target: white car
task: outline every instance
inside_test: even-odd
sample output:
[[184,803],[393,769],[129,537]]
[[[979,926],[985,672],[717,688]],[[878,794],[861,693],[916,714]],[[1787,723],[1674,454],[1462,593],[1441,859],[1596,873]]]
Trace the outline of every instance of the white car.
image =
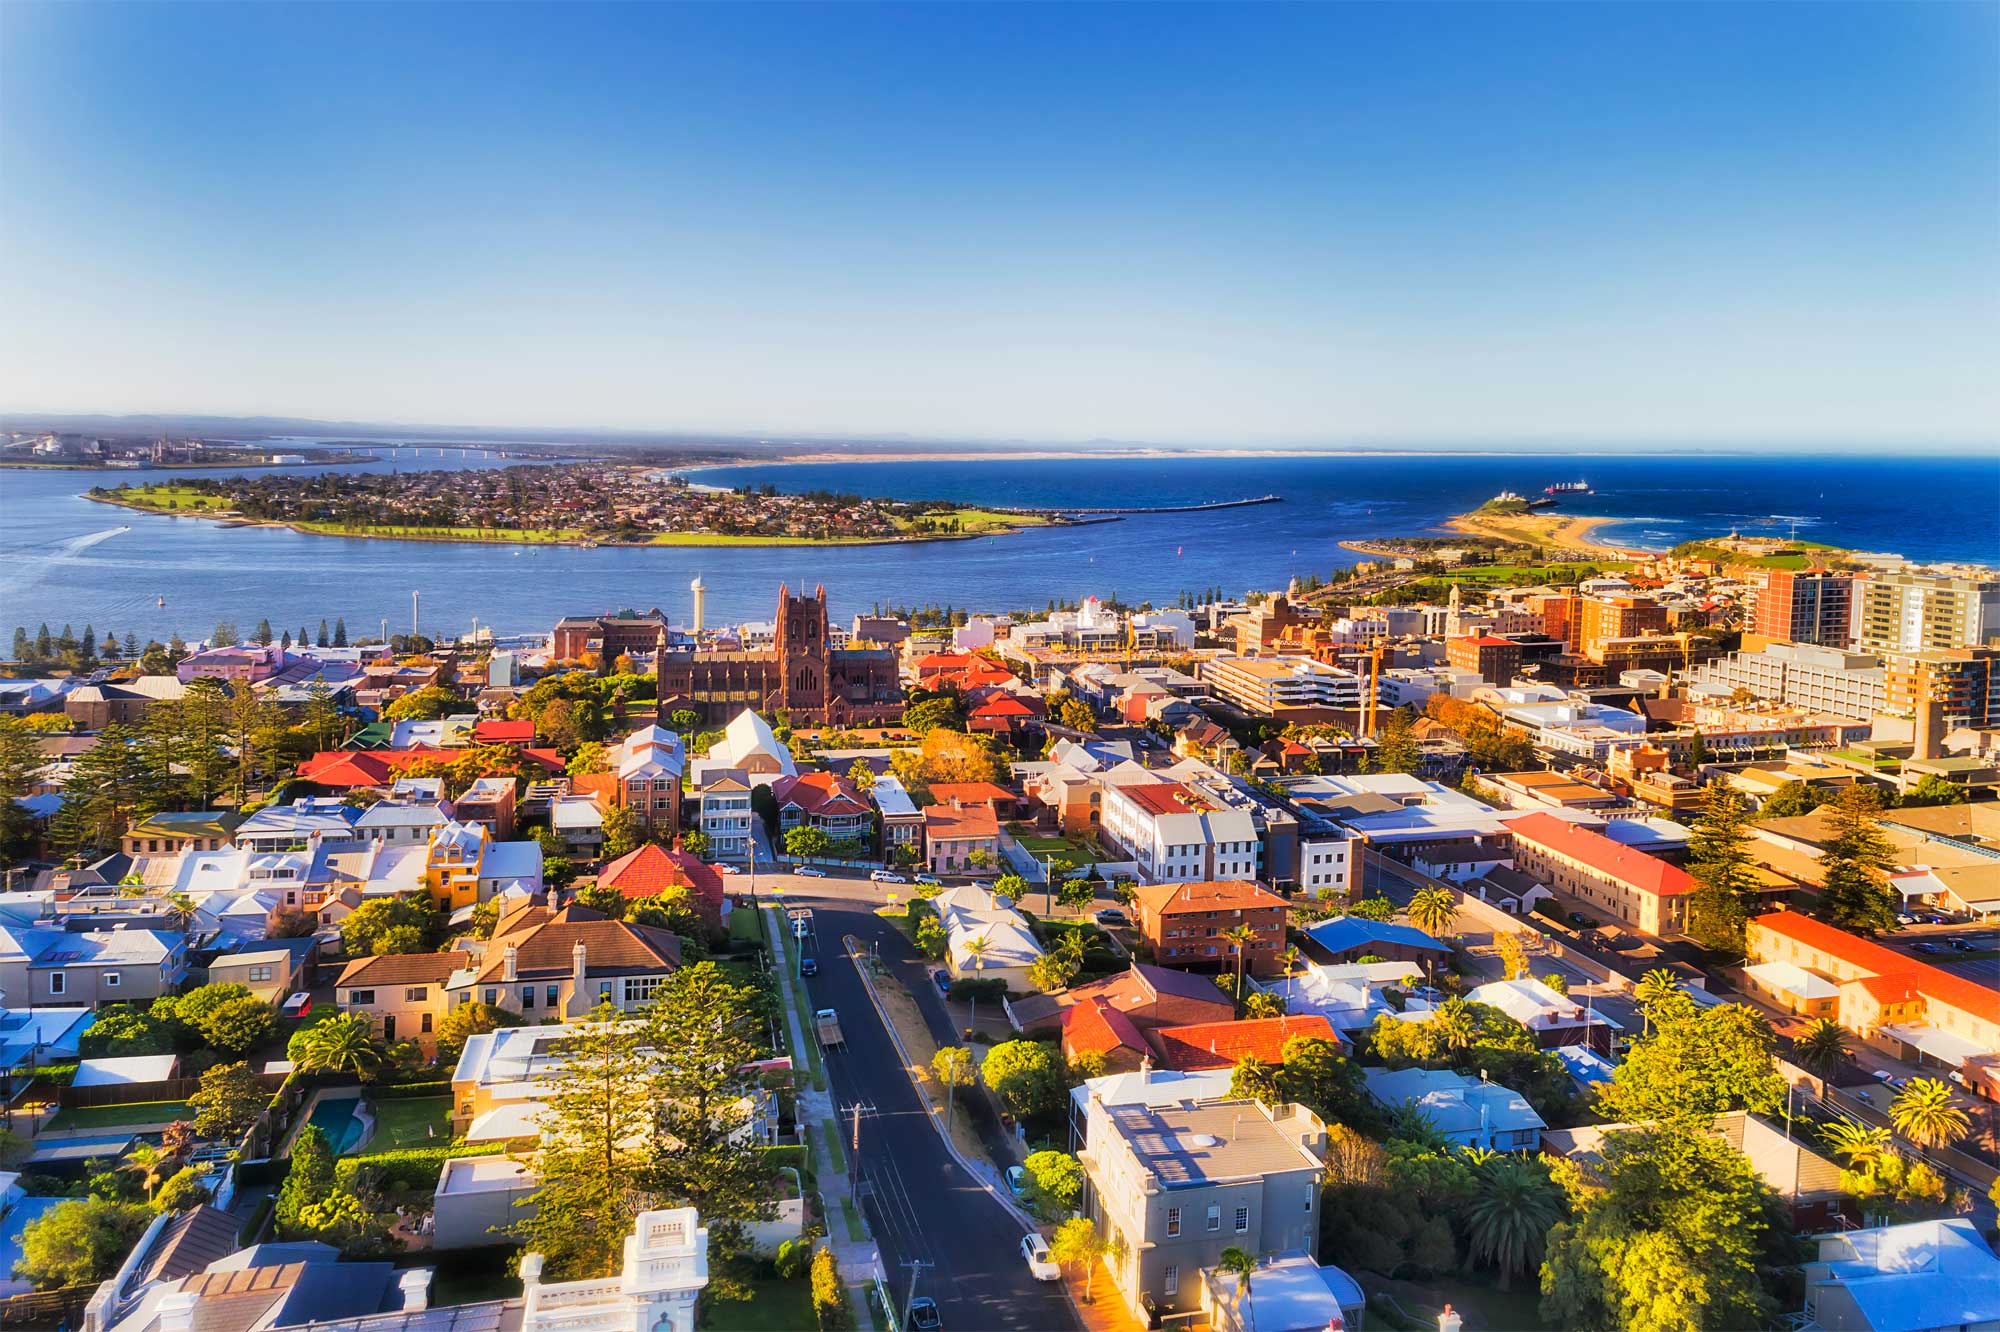
[[870,880],[877,883],[898,884],[904,884],[909,881],[903,876],[887,870],[877,870],[871,872],[869,876]]
[[920,873],[915,876],[914,881],[918,885],[938,887],[943,887],[943,882],[937,875],[926,873]]
[[736,866],[726,863],[718,863],[712,866],[719,874],[732,876],[742,873]]
[[1022,1255],[1033,1277],[1040,1281],[1057,1281],[1061,1279],[1061,1269],[1053,1259],[1048,1243],[1040,1233],[1030,1233],[1024,1237],[1020,1246]]

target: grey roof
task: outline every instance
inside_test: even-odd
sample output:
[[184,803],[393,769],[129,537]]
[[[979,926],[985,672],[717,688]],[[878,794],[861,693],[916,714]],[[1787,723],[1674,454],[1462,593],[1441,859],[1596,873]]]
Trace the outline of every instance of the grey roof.
[[1113,1127],[1140,1163],[1168,1189],[1198,1186],[1216,1181],[1253,1178],[1296,1170],[1319,1170],[1320,1162],[1298,1142],[1279,1130],[1255,1101],[1226,1101],[1214,1103],[1158,1107],[1138,1104],[1110,1107],[1105,1111]]
[[159,1280],[173,1280],[207,1269],[209,1264],[236,1252],[240,1221],[228,1213],[204,1203],[176,1215],[157,1237],[136,1278],[141,1284]]
[[1875,1332],[1915,1332],[1991,1323],[2000,1319],[2000,1264],[1970,1221],[1956,1218],[1850,1232],[1820,1238],[1820,1262],[1807,1264],[1808,1285],[1833,1284],[1843,1287]]

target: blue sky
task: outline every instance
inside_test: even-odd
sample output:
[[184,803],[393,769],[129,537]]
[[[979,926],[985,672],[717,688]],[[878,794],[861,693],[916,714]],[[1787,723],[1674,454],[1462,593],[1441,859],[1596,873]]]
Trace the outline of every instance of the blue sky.
[[708,7],[15,4],[0,5],[0,400],[9,410],[214,412],[456,424],[1196,443],[1770,441],[1808,446],[1990,444],[2000,411],[2000,7],[1969,4]]

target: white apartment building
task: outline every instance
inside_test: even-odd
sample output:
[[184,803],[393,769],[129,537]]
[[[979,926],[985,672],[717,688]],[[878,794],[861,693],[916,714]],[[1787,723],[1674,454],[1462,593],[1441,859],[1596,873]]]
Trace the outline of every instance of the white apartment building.
[[1884,710],[1886,698],[1886,674],[1881,656],[1873,653],[1802,644],[1772,644],[1758,652],[1738,652],[1696,668],[1687,678],[1695,689],[1729,695],[1743,687],[1758,697],[1813,713],[1828,713],[1865,720]]
[[1859,651],[1906,652],[1953,649],[1981,645],[2000,634],[2000,578],[1951,576],[1912,571],[1869,573],[1857,578],[1853,622],[1854,647]]
[[1343,831],[1337,835],[1315,836],[1301,841],[1299,855],[1300,867],[1299,884],[1308,896],[1342,895],[1352,893],[1358,886],[1356,877],[1360,861],[1356,840]]
[[1136,863],[1139,881],[1147,884],[1222,880],[1254,880],[1258,877],[1262,846],[1251,813],[1231,808],[1181,782],[1161,782],[1104,786],[1100,833]]
[[1354,711],[1361,707],[1365,683],[1359,674],[1303,657],[1291,656],[1259,657],[1221,656],[1202,664],[1202,680],[1216,693],[1250,714],[1270,716],[1284,709],[1313,708]]

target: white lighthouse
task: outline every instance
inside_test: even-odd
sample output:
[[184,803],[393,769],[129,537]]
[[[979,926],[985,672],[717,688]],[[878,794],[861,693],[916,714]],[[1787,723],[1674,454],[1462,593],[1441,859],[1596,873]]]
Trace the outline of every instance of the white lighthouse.
[[700,634],[705,626],[705,587],[698,573],[691,583],[693,603],[691,627],[694,634]]

